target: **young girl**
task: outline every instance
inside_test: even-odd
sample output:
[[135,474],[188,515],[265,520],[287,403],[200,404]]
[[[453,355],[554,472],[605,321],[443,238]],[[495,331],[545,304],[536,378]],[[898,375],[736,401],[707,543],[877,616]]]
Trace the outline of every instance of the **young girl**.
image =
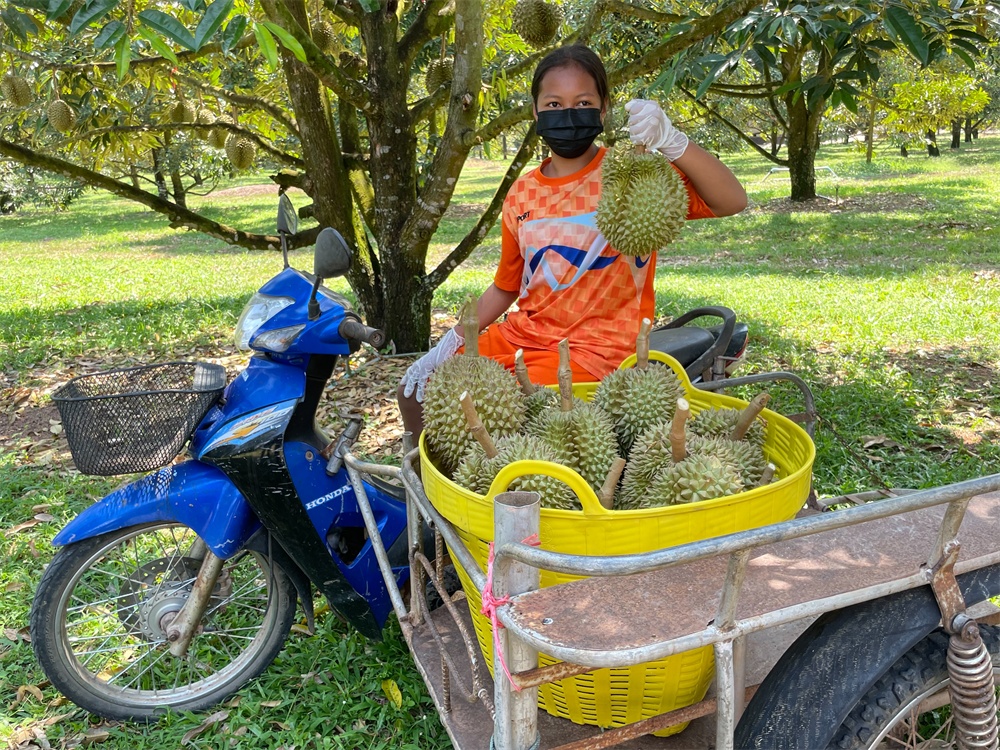
[[[653,318],[655,254],[645,258],[623,256],[609,246],[596,226],[595,215],[601,186],[601,163],[607,150],[594,145],[610,103],[607,75],[599,56],[583,45],[571,45],[551,51],[535,69],[531,90],[537,132],[550,148],[552,156],[513,184],[503,205],[501,261],[491,286],[481,295],[477,309],[480,328],[479,351],[513,370],[515,351],[522,349],[531,380],[542,385],[556,382],[558,341],[569,338],[574,381],[597,381],[615,369],[634,349],[641,318]],[[662,152],[678,169],[690,195],[688,220],[736,214],[746,207],[746,193],[728,168],[677,130],[656,102],[634,99],[625,105],[631,141]],[[397,392],[404,428],[418,436],[421,430],[423,390],[431,373],[464,345],[462,330],[455,328],[407,370]],[[517,300],[518,308],[502,322],[494,323]]]

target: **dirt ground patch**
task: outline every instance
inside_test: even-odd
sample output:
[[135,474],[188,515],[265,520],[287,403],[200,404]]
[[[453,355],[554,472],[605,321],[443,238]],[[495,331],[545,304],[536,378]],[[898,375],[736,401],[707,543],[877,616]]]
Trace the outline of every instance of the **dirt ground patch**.
[[920,196],[900,193],[878,193],[867,195],[859,195],[841,198],[829,197],[818,197],[809,201],[793,201],[788,198],[774,199],[751,207],[751,211],[761,213],[843,213],[847,212],[862,213],[880,213],[906,211],[930,211],[934,209],[934,204]]

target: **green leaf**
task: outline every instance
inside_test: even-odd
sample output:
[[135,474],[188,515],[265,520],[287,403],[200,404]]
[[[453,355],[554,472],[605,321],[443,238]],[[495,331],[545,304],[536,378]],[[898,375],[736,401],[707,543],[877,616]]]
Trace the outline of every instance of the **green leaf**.
[[161,56],[169,60],[176,65],[178,62],[178,58],[174,52],[155,32],[145,27],[138,29],[138,34],[148,41],[153,49]]
[[885,24],[891,34],[900,40],[913,56],[922,62],[925,66],[929,60],[929,50],[927,42],[914,19],[906,9],[895,5],[887,8],[885,14]]
[[179,21],[175,18],[158,10],[144,10],[137,15],[143,23],[155,31],[165,36],[184,48],[191,50],[195,49],[194,38],[188,29]]
[[128,72],[129,66],[131,59],[131,46],[130,41],[127,36],[123,35],[118,41],[115,46],[115,56],[117,74],[119,82],[123,80]]
[[189,10],[193,12],[198,12],[204,4],[204,0],[181,0],[182,4]]
[[370,13],[379,10],[379,5],[378,0],[359,0],[360,3],[365,11]]
[[49,6],[49,0],[11,0],[11,5],[30,10],[39,11],[47,14]]
[[104,16],[118,4],[118,0],[92,0],[76,13],[69,26],[69,34],[74,35],[91,24],[95,22]]
[[66,13],[72,3],[73,0],[51,0],[48,4],[46,11],[46,17],[51,20],[54,20],[59,18]]
[[28,36],[36,34],[40,29],[32,17],[12,7],[7,7],[0,13],[0,17],[16,36],[23,41],[27,41]]
[[216,34],[233,8],[233,0],[216,0],[207,7],[204,15],[199,23],[194,35],[196,49],[200,49],[210,39]]
[[850,91],[845,89],[840,91],[843,105],[851,112],[856,115],[858,112],[858,106],[856,98]]
[[278,57],[276,45],[273,37],[266,27],[260,23],[254,23],[254,32],[258,42],[261,52],[265,57],[271,69],[276,69],[278,62]]
[[222,35],[222,44],[223,52],[226,54],[241,40],[248,24],[247,18],[243,15],[238,15],[233,17],[227,25]]
[[967,53],[961,49],[955,48],[952,52],[958,57],[970,68],[975,68],[975,60]]
[[264,21],[263,23],[281,42],[299,61],[306,62],[306,56],[303,48],[296,38],[289,32],[280,26],[270,22]]
[[116,20],[112,20],[103,27],[101,31],[95,39],[94,44],[95,48],[99,50],[103,50],[116,45],[126,31],[126,27],[120,22]]

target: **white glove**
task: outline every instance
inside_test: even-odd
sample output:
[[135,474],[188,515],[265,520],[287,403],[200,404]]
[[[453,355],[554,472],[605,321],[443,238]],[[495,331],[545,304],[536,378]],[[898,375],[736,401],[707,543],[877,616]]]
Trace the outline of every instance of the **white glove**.
[[400,383],[404,386],[403,395],[408,398],[415,393],[417,402],[423,403],[425,387],[430,376],[443,362],[452,357],[459,348],[464,345],[464,337],[454,328],[446,333],[435,347],[417,360],[407,369]]
[[624,106],[629,115],[628,127],[631,141],[659,151],[672,161],[682,156],[688,145],[689,139],[685,134],[675,128],[668,117],[657,102],[648,100],[632,99]]

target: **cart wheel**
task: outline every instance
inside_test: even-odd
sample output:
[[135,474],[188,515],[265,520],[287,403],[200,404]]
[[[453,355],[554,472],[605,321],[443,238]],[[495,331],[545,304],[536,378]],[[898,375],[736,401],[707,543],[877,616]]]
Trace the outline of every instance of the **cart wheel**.
[[[950,711],[946,660],[949,638],[943,630],[936,630],[918,643],[882,675],[850,712],[828,746],[828,750],[893,750],[897,748],[919,748],[927,750],[952,747],[955,740]],[[994,682],[1000,682],[1000,628],[980,625],[980,634],[994,662]]]

